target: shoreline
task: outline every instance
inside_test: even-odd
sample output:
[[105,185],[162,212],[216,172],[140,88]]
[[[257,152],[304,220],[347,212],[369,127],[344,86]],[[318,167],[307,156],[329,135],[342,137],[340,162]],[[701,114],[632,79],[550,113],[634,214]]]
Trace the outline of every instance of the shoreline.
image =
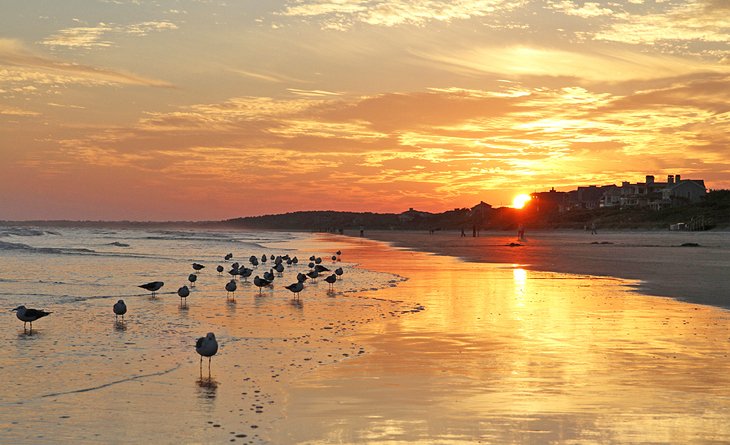
[[515,233],[490,231],[481,233],[479,237],[461,237],[458,232],[444,231],[435,233],[402,231],[365,231],[365,238],[386,242],[393,246],[441,255],[453,256],[469,262],[519,265],[527,270],[611,277],[637,281],[635,290],[643,294],[673,298],[681,301],[730,309],[730,232],[602,231],[595,235],[582,231],[554,230],[540,230],[527,233],[524,240],[518,241]]

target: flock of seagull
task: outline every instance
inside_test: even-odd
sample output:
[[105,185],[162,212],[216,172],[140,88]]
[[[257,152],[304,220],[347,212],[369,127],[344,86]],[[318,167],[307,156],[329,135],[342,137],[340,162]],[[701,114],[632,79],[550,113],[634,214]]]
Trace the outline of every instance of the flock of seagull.
[[[296,256],[291,257],[287,254],[282,256],[262,255],[260,259],[253,254],[248,258],[252,268],[241,265],[237,262],[231,263],[231,269],[227,272],[233,277],[225,285],[228,300],[235,299],[235,292],[238,286],[236,280],[236,276],[247,282],[249,277],[253,274],[255,268],[266,263],[269,258],[272,262],[272,266],[268,272],[264,272],[262,277],[256,274],[253,279],[253,284],[259,288],[259,295],[264,287],[273,287],[273,283],[277,275],[281,277],[285,268],[284,263],[288,266],[297,265],[299,261]],[[322,258],[312,255],[309,259],[309,273],[298,272],[296,282],[284,287],[293,294],[295,299],[299,301],[299,294],[304,288],[305,281],[310,280],[314,281],[324,273],[332,271],[322,264]],[[197,338],[195,349],[200,356],[200,368],[202,377],[202,365],[204,356],[208,358],[208,370],[210,379],[210,366],[211,360],[218,350],[218,344],[214,333],[207,333],[205,337]],[[21,305],[11,310],[16,312],[17,318],[23,321],[24,332],[32,336],[32,323],[52,313],[44,310],[34,309]],[[186,299],[190,294],[190,289],[197,280],[197,273],[206,267],[202,264],[194,262],[191,266],[195,272],[188,275],[189,288],[186,284],[176,291],[181,300],[181,307],[186,307]],[[124,316],[127,312],[127,306],[123,299],[119,299],[113,306],[113,312],[115,316],[115,323],[124,323]],[[164,285],[164,281],[154,281],[137,286],[150,292],[152,297],[156,297],[157,293]],[[329,284],[331,290],[338,279],[344,273],[342,268],[338,267],[323,279]],[[333,262],[340,260],[341,253],[339,249],[331,258]],[[225,269],[222,265],[218,265],[216,269],[220,276]],[[233,257],[232,252],[224,256],[224,261],[230,261]],[[26,330],[26,324],[30,324],[30,330]]]

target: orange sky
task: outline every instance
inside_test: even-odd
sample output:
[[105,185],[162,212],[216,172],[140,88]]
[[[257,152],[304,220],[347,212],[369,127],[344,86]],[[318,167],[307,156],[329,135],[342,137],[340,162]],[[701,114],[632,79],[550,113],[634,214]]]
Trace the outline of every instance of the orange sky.
[[473,205],[483,200],[496,206],[509,205],[517,193],[644,180],[645,175],[681,174],[684,179],[704,179],[710,188],[730,188],[730,3],[726,0],[626,0],[591,2],[565,0],[389,1],[369,0],[236,2],[212,0],[112,0],[28,1],[0,3],[0,219],[72,219],[203,220],[317,209],[399,212],[411,207],[432,212]]

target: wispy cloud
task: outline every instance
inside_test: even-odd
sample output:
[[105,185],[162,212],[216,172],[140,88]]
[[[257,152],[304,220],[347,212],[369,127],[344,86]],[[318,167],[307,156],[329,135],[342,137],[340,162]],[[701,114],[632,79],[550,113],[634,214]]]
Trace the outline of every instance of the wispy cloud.
[[95,26],[74,27],[63,29],[43,40],[39,43],[52,47],[81,48],[85,49],[110,47],[115,44],[110,38],[114,35],[121,35],[144,36],[152,32],[157,32],[178,29],[177,25],[168,21],[148,21],[139,23],[127,25],[120,25],[104,23],[100,23]]
[[307,18],[315,18],[321,21],[325,28],[338,29],[347,29],[358,23],[389,27],[401,25],[412,25],[421,26],[434,21],[447,22],[464,19],[483,17],[504,10],[510,10],[526,2],[513,0],[493,0],[455,1],[433,0],[339,0],[335,1],[321,0],[312,1],[299,0],[291,2],[280,14],[284,16]]
[[173,87],[170,83],[160,80],[148,78],[131,73],[86,65],[67,62],[32,52],[19,41],[12,39],[0,39],[0,66],[10,67],[0,71],[0,86],[4,83],[18,83],[42,85],[49,85],[73,83],[98,85],[107,84],[136,85],[158,87]]
[[454,51],[450,53],[421,53],[415,54],[425,60],[440,63],[465,74],[476,75],[486,73],[498,74],[512,78],[545,76],[568,77],[590,81],[613,82],[640,79],[656,79],[702,72],[730,72],[730,65],[702,61],[676,56],[656,54],[648,54],[613,48],[594,49],[584,52],[580,49],[572,51],[534,46],[501,46],[497,47],[479,47]]
[[[606,28],[595,33],[593,37],[598,40],[603,40],[633,44],[644,44],[651,45],[661,42],[667,43],[692,41],[721,43],[726,44],[730,43],[730,22],[727,18],[730,13],[730,3],[722,0],[692,0],[684,2],[668,2],[663,5],[659,4],[662,9],[656,12],[649,11],[645,13],[631,14],[625,14],[617,21]],[[671,45],[677,50],[681,50],[681,46]]]

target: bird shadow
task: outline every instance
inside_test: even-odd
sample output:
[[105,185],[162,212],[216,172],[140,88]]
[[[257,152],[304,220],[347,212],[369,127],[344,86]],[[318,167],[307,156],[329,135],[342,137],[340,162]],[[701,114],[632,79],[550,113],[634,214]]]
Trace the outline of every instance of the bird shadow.
[[115,321],[114,326],[114,330],[119,331],[125,331],[127,330],[127,326],[125,322],[121,321]]
[[290,301],[291,306],[297,309],[303,309],[303,301],[297,298],[292,298]]
[[195,382],[198,389],[198,396],[202,399],[208,400],[215,399],[217,394],[217,389],[219,385],[217,381],[213,379],[209,376],[205,378],[201,375]]
[[18,339],[23,340],[32,340],[37,338],[41,336],[41,332],[35,329],[32,331],[26,330],[22,332],[18,332]]
[[326,293],[327,296],[330,297],[334,297],[338,294],[337,293],[334,289],[329,289]]

